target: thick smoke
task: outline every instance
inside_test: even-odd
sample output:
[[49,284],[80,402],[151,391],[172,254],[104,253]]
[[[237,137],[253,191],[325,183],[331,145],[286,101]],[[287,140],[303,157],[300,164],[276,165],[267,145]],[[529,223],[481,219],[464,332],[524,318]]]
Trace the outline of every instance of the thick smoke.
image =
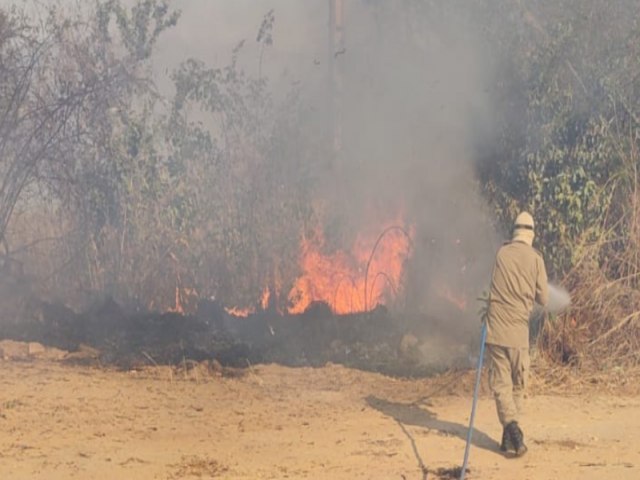
[[[401,214],[407,225],[415,225],[413,252],[405,281],[406,310],[445,326],[448,333],[457,334],[477,325],[475,297],[486,288],[497,240],[479,194],[474,174],[477,147],[486,142],[490,129],[491,106],[487,92],[491,74],[488,57],[472,20],[463,14],[451,16],[452,9],[422,8],[419,2],[344,2],[344,45],[336,45],[330,53],[329,1],[321,0],[300,2],[290,0],[215,2],[195,0],[175,4],[184,11],[179,25],[165,36],[158,52],[157,69],[168,71],[187,56],[199,57],[211,64],[223,63],[232,47],[243,38],[251,42],[265,12],[275,11],[274,44],[265,54],[261,66],[274,92],[285,91],[294,80],[301,86],[303,99],[323,122],[311,122],[315,127],[335,115],[335,126],[340,132],[342,146],[322,173],[317,200],[325,207],[324,228],[332,246],[347,249],[358,232],[380,226]],[[258,68],[258,58],[250,55],[241,58],[249,72]],[[341,85],[331,85],[331,67]],[[333,98],[337,98],[339,109],[332,113]]]
[[485,52],[480,51],[470,23],[462,18],[411,18],[412,11],[386,6],[376,18],[364,4],[354,2],[347,13],[347,47],[343,59],[346,84],[344,98],[344,164],[352,224],[371,206],[377,212],[390,209],[406,208],[407,220],[416,224],[415,252],[407,285],[410,290],[410,305],[426,313],[433,313],[445,290],[467,295],[482,288],[486,281],[494,244],[490,226],[483,214],[474,179],[474,148],[482,140],[483,125],[490,116],[486,92]]
[[[322,220],[329,246],[348,250],[359,231],[380,232],[391,220],[415,232],[404,284],[403,310],[413,322],[416,334],[433,334],[434,328],[455,339],[477,327],[475,298],[486,288],[497,240],[490,221],[485,214],[474,172],[478,146],[487,144],[493,110],[486,89],[492,77],[490,57],[472,20],[460,9],[432,6],[430,2],[355,0],[344,3],[344,44],[330,48],[329,0],[175,0],[171,5],[183,12],[179,23],[161,37],[154,58],[154,78],[162,94],[172,95],[171,72],[188,58],[197,58],[212,66],[227,65],[233,49],[242,39],[255,46],[256,34],[266,12],[274,10],[273,46],[249,49],[239,58],[243,68],[251,75],[265,76],[274,96],[282,98],[295,83],[307,108],[307,127],[313,136],[332,142],[332,128],[340,132],[341,145],[333,157],[322,162],[314,194],[322,208]],[[76,0],[64,0],[60,3],[73,6]]]

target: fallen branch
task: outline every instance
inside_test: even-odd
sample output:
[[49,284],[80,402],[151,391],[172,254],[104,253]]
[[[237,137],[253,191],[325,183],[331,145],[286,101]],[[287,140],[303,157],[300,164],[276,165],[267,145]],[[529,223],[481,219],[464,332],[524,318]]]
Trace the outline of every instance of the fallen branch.
[[592,346],[607,338],[617,331],[633,321],[636,318],[640,317],[640,311],[636,311],[626,317],[617,324],[602,335],[590,342],[589,345]]

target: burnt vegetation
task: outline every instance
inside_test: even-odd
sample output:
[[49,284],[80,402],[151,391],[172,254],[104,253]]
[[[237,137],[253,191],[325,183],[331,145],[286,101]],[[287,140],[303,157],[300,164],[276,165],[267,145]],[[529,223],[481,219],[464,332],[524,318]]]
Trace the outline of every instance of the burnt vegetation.
[[[284,94],[274,95],[263,69],[277,43],[277,11],[267,12],[254,41],[239,42],[222,66],[186,57],[171,74],[172,90],[167,94],[154,83],[153,61],[159,39],[180,22],[180,15],[166,0],[140,0],[129,3],[99,0],[79,11],[41,5],[36,16],[17,7],[0,9],[0,236],[2,240],[0,336],[76,350],[85,343],[101,351],[101,362],[122,365],[212,360],[239,367],[262,361],[311,366],[331,361],[393,373],[422,375],[442,366],[425,365],[410,334],[455,323],[458,317],[474,317],[474,300],[489,278],[462,285],[457,294],[469,299],[466,306],[420,310],[412,299],[437,288],[437,281],[411,274],[411,261],[440,256],[444,243],[419,227],[413,252],[402,259],[409,273],[396,285],[384,271],[371,271],[365,281],[391,284],[394,295],[387,308],[367,305],[369,312],[334,315],[329,304],[311,304],[303,314],[287,315],[287,295],[301,271],[298,259],[301,238],[323,225],[327,252],[353,240],[352,214],[331,206],[349,204],[344,195],[364,168],[361,163],[345,164],[335,152],[326,118],[307,101],[305,86],[293,81]],[[572,308],[546,323],[539,342],[549,361],[605,371],[639,367],[640,249],[639,202],[640,34],[635,1],[565,0],[455,2],[404,0],[396,2],[362,2],[361,7],[386,31],[388,18],[405,26],[397,40],[409,54],[456,38],[436,27],[456,18],[455,26],[474,31],[490,72],[480,87],[492,117],[467,119],[480,134],[473,142],[472,182],[458,185],[476,191],[496,230],[505,232],[519,209],[531,209],[537,220],[537,241],[552,277],[572,291]],[[367,90],[362,78],[344,76],[345,91]],[[255,305],[246,319],[234,316],[223,307]],[[266,288],[275,293],[268,308],[255,300]],[[257,74],[242,62],[248,52],[258,58]],[[469,258],[494,256],[490,249],[463,252]],[[337,190],[327,195],[326,183],[338,171]],[[336,52],[337,61],[348,62],[353,49]],[[469,322],[452,333],[469,336]],[[449,216],[466,207],[455,201]]]

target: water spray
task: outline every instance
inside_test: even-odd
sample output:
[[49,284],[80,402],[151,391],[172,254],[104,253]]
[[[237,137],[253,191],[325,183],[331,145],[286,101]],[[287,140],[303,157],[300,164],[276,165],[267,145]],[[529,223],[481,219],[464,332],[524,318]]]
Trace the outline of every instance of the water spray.
[[552,314],[556,314],[561,312],[567,308],[571,304],[571,300],[570,295],[567,290],[560,286],[549,283],[548,286],[548,302],[545,308],[546,311]]

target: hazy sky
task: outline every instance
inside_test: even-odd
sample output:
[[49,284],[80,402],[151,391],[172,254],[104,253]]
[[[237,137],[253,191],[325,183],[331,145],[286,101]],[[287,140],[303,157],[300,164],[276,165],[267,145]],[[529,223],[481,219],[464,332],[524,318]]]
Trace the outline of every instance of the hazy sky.
[[[274,45],[266,51],[263,62],[263,73],[274,79],[286,71],[295,79],[306,77],[325,64],[328,40],[328,0],[171,0],[173,8],[182,12],[178,25],[165,33],[161,38],[154,59],[157,69],[159,84],[165,84],[165,76],[182,61],[190,57],[197,58],[212,66],[223,66],[227,64],[233,48],[242,40],[246,40],[246,49],[241,59],[246,68],[258,68],[258,51],[255,40],[265,14],[271,10],[276,14],[273,35]],[[18,6],[49,5],[47,0],[0,0],[0,7]],[[92,0],[58,0],[62,5],[72,7],[90,5]],[[125,4],[133,4],[135,0],[121,0]]]
[[176,0],[172,3],[182,12],[179,24],[164,35],[158,45],[156,60],[161,84],[164,76],[186,58],[195,57],[212,66],[222,66],[227,64],[233,48],[242,40],[246,40],[246,49],[241,58],[245,68],[258,70],[258,51],[255,40],[265,14],[273,9],[275,14],[275,23],[273,33],[273,45],[265,53],[262,70],[269,78],[276,79],[287,72],[292,79],[307,79],[326,64],[328,37],[328,0]]

